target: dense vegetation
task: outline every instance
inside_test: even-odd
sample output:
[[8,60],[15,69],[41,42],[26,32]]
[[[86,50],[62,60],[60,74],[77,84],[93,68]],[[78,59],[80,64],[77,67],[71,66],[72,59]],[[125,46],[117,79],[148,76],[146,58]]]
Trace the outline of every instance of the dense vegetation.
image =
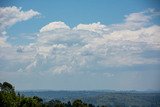
[[18,94],[20,93],[16,94],[16,93],[13,86],[9,83],[7,82],[2,83],[4,84],[0,83],[0,107],[94,107],[94,105],[85,103],[80,100],[76,100],[71,103],[70,101],[66,103],[62,103],[61,101],[57,100],[51,100],[47,102],[43,102],[43,99],[40,98],[36,96],[30,97],[26,97],[23,95]]
[[152,93],[140,92],[142,93],[135,92],[131,93],[133,92],[113,92],[115,93],[109,92],[111,93],[107,93],[102,95],[91,97],[89,97],[82,100],[85,101],[88,103],[96,104],[101,105],[107,105],[107,107],[118,107],[116,106],[125,107],[160,107],[160,93]]
[[[4,84],[0,83],[0,107],[96,107],[94,106],[99,107],[160,107],[160,93],[140,92],[118,92],[90,91],[42,91],[32,92],[34,91],[28,92],[20,92],[22,93],[15,92],[15,90],[13,86],[9,83],[7,82],[2,83]],[[88,102],[86,103],[83,102]]]
[[106,106],[109,107],[118,107],[116,106],[123,107],[160,107],[160,92],[158,91],[124,91],[105,90],[101,91],[26,91],[20,92],[27,96],[33,97],[34,96],[38,96],[44,99],[44,101],[48,101],[52,99],[59,99],[59,100],[64,102],[71,101],[71,102],[78,98],[84,102],[92,104],[96,106],[108,105]]

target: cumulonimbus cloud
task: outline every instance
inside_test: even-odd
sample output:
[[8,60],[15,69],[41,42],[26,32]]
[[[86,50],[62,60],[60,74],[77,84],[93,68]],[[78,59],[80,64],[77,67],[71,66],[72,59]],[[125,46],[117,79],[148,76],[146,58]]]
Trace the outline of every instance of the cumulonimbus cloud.
[[[147,58],[142,55],[147,51],[160,51],[160,35],[159,37],[160,29],[160,25],[147,24],[152,21],[152,19],[155,13],[157,17],[158,12],[147,10],[148,11],[137,13],[132,14],[125,16],[124,23],[117,24],[111,25],[105,25],[100,23],[100,22],[88,24],[80,24],[73,28],[71,28],[64,23],[60,21],[56,22],[52,22],[48,24],[41,28],[36,39],[33,43],[29,44],[26,46],[18,46],[20,47],[13,46],[12,49],[7,51],[14,53],[11,55],[6,55],[7,49],[1,49],[2,53],[0,58],[4,60],[9,59],[6,61],[10,61],[19,60],[15,63],[21,63],[21,65],[14,70],[21,71],[47,72],[58,73],[83,72],[87,71],[88,72],[101,72],[101,71],[105,72],[107,67],[122,67],[147,64],[159,64],[159,57],[154,58]],[[26,61],[23,65],[23,58]],[[139,19],[140,17],[145,19],[141,20]]]

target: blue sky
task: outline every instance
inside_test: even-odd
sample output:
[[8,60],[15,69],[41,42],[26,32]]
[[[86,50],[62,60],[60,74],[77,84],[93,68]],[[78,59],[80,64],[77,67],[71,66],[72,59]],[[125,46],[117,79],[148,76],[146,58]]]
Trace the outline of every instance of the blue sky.
[[[15,34],[19,33],[30,32],[34,33],[36,30],[36,32],[43,26],[53,21],[63,21],[72,28],[80,23],[87,23],[85,24],[96,22],[100,22],[107,25],[109,24],[120,23],[124,20],[124,15],[128,15],[130,13],[138,12],[143,11],[148,8],[153,8],[158,9],[160,8],[159,3],[160,5],[160,0],[140,0],[142,1],[136,0],[132,1],[126,0],[119,1],[115,0],[111,0],[105,1],[107,0],[102,0],[97,2],[97,0],[84,0],[78,1],[72,0],[68,1],[60,0],[51,0],[43,1],[35,0],[30,2],[26,1],[14,0],[13,1],[7,0],[2,0],[2,6],[13,6],[22,7],[23,10],[27,10],[32,9],[37,11],[41,13],[42,15],[40,19],[32,19],[25,22],[18,23],[13,27],[9,29],[9,32]],[[33,25],[32,29],[24,29],[24,23],[26,28],[30,27],[31,23]],[[16,29],[20,29],[21,30],[16,30]]]
[[72,0],[68,1],[60,0],[47,0],[43,1],[37,0],[32,1],[8,0],[1,0],[0,5],[0,19],[1,23],[0,28],[0,81],[8,81],[14,84],[17,90],[40,89],[63,90],[100,90],[106,89],[121,90],[159,90],[160,88],[159,80],[160,72],[160,38],[158,34],[160,33],[160,10],[160,0],[136,0],[132,1],[128,0],[123,0],[119,1],[115,0],[84,0],[78,1]]

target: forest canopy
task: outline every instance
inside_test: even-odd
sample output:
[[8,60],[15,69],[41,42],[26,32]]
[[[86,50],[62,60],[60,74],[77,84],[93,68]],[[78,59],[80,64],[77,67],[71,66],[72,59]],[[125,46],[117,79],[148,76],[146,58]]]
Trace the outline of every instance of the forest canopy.
[[64,103],[59,100],[51,100],[47,102],[44,102],[43,99],[37,96],[29,97],[24,97],[26,96],[19,94],[21,93],[16,93],[15,90],[14,86],[11,86],[13,85],[7,82],[2,82],[4,83],[0,83],[0,107],[94,107],[94,105],[85,103],[78,99],[72,102],[72,104],[69,100],[67,103]]

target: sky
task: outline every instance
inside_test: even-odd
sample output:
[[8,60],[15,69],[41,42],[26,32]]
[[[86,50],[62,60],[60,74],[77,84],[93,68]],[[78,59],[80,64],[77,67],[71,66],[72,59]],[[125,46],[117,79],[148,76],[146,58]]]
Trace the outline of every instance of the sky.
[[80,0],[46,0],[42,1],[38,0],[31,1],[31,0],[24,1],[20,0],[0,0],[0,82],[8,81],[16,87],[16,90],[137,90],[141,91],[148,90],[160,90],[160,34],[160,0]]

